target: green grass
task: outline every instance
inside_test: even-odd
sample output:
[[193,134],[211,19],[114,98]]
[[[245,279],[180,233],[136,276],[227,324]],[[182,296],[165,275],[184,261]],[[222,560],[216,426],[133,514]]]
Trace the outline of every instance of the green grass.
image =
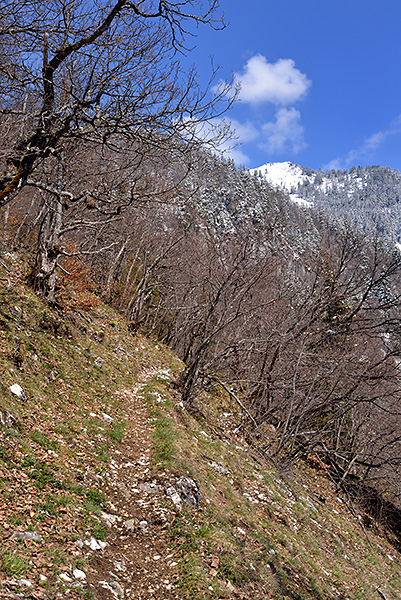
[[155,419],[154,424],[155,429],[152,436],[154,445],[154,457],[156,462],[161,464],[163,468],[171,465],[176,453],[176,449],[177,431],[172,420],[165,416],[160,416]]
[[23,577],[27,572],[29,568],[29,564],[22,558],[17,555],[15,551],[8,550],[1,553],[1,566],[7,576],[12,577]]
[[48,450],[56,451],[59,449],[59,445],[57,441],[52,439],[47,435],[37,429],[36,429],[30,434],[30,438],[36,443]]
[[[178,564],[182,598],[193,600],[228,598],[227,582],[234,584],[240,596],[254,600],[373,600],[378,586],[383,588],[389,600],[397,600],[401,590],[398,553],[374,526],[369,532],[373,547],[365,540],[358,522],[347,510],[345,503],[339,504],[327,481],[302,467],[295,467],[291,481],[296,497],[308,496],[318,509],[317,515],[300,499],[294,504],[285,492],[288,481],[272,464],[254,459],[253,449],[239,436],[231,438],[224,426],[223,412],[233,413],[231,430],[236,423],[235,408],[222,392],[198,399],[205,418],[197,420],[179,407],[179,394],[169,386],[170,375],[153,377],[141,390],[153,427],[153,469],[166,471],[174,476],[191,475],[199,485],[204,501],[199,510],[175,510],[166,498],[166,506],[175,513],[167,533]],[[9,302],[21,308],[17,322],[9,319],[4,327],[0,316],[0,391],[6,408],[19,419],[12,429],[0,429],[0,466],[5,480],[0,489],[1,499],[6,510],[4,523],[19,529],[37,531],[47,536],[43,550],[49,582],[45,592],[50,599],[66,591],[53,583],[61,565],[72,565],[77,559],[75,545],[66,543],[91,535],[103,540],[107,529],[98,517],[106,501],[104,474],[113,449],[123,440],[128,426],[124,419],[122,400],[115,392],[138,382],[135,374],[151,368],[163,368],[177,374],[183,364],[161,345],[140,337],[134,339],[123,319],[108,307],[100,306],[86,318],[75,314],[71,322],[48,307],[17,282],[7,294],[0,292],[4,310]],[[29,560],[35,559],[33,544],[25,544],[6,536],[0,556],[3,576],[19,578],[33,570]],[[9,386],[17,382],[22,385],[29,399],[23,405],[10,395]],[[229,476],[220,475],[209,466],[212,460],[220,462],[231,472]],[[253,504],[243,493],[256,497],[262,491],[267,501]],[[120,345],[134,356],[129,360],[113,351]],[[320,507],[313,499],[314,491],[327,497],[326,503]],[[101,412],[109,413],[114,419],[112,426],[103,422]],[[96,356],[104,358],[106,363],[101,369],[93,363]],[[98,331],[105,331],[103,344],[96,341]],[[212,558],[219,558],[216,570],[211,569]],[[89,599],[94,594],[89,590],[81,593]],[[55,371],[56,382],[48,375]],[[29,492],[34,498],[29,506]],[[92,356],[84,351],[90,347]]]

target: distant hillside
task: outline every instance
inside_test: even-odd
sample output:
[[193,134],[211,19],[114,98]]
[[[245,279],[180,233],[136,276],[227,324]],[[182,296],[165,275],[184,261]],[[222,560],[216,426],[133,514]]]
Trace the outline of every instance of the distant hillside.
[[396,170],[381,166],[353,167],[348,171],[333,170],[324,172],[320,169],[316,171],[288,162],[281,163],[269,163],[251,171],[269,182],[275,187],[289,194],[290,198],[294,201],[305,206],[312,206],[325,209],[338,218],[344,218],[365,232],[371,234],[378,233],[388,239],[399,243],[401,239],[401,174]]

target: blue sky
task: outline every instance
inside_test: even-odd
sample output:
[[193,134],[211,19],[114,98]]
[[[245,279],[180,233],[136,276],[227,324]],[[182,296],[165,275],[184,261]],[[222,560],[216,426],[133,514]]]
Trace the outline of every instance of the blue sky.
[[242,85],[240,99],[225,118],[235,125],[242,144],[231,152],[236,162],[251,168],[270,162],[289,160],[307,167],[348,169],[353,165],[382,165],[401,170],[401,0],[219,0],[229,25],[225,30],[216,32],[203,27],[199,29],[190,58],[196,65],[202,78],[207,76],[210,54],[221,68],[221,78],[233,78]]

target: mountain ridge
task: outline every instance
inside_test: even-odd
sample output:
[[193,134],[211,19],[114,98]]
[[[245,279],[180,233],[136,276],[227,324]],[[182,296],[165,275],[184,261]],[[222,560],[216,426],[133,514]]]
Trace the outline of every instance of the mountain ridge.
[[331,215],[348,221],[368,235],[380,234],[389,241],[399,243],[401,239],[401,173],[397,170],[380,166],[352,167],[348,170],[314,170],[287,161],[279,163],[268,163],[250,171],[271,184],[274,188],[282,191],[294,202],[308,208],[324,209]]

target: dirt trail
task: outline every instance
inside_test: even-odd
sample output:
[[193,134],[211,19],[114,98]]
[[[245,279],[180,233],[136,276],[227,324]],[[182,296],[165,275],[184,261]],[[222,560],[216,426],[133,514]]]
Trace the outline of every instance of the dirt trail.
[[123,441],[113,453],[107,478],[108,485],[105,491],[108,499],[106,512],[101,515],[110,530],[106,539],[107,545],[104,549],[93,550],[90,570],[87,574],[87,582],[98,600],[122,599],[129,600],[161,599],[170,600],[181,599],[177,587],[177,565],[172,548],[168,545],[165,533],[166,526],[175,513],[168,508],[168,501],[164,491],[170,482],[169,476],[162,472],[154,474],[151,469],[151,442],[152,424],[143,400],[140,395],[141,387],[158,372],[150,369],[141,374],[138,384],[132,389],[121,392],[124,399],[124,408],[126,419],[130,423]]

